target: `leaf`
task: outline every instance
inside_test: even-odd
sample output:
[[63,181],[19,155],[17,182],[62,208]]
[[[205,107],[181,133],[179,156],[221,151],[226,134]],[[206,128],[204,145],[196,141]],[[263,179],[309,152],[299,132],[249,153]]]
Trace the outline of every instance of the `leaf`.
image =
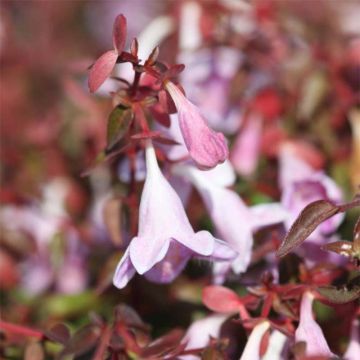
[[40,343],[38,342],[32,342],[26,346],[23,360],[43,360],[45,357],[44,351]]
[[166,76],[169,78],[177,77],[185,68],[185,65],[183,64],[178,64],[171,66],[169,70],[167,71]]
[[227,313],[234,312],[239,310],[239,306],[241,303],[239,296],[233,291],[229,289],[222,286],[208,286],[203,289],[202,298],[203,303],[210,309],[217,312],[223,313]]
[[159,48],[157,45],[152,51],[145,63],[145,66],[149,66],[155,64],[156,61],[158,57],[159,53]]
[[134,38],[131,44],[130,49],[131,54],[135,57],[139,56],[138,55],[138,40],[135,38]]
[[326,298],[329,302],[337,304],[342,304],[346,303],[351,302],[359,298],[360,298],[360,286],[354,286],[350,289],[345,288],[343,289],[339,289],[333,286],[324,286],[322,287],[318,287],[317,290],[322,296]]
[[110,75],[116,63],[118,55],[114,50],[110,50],[105,53],[97,59],[90,69],[88,81],[88,85],[90,92],[95,92],[104,82]]
[[290,229],[281,245],[277,251],[276,255],[279,257],[285,256],[292,250],[306,240],[306,239],[316,228],[320,224],[324,221],[337,213],[339,209],[337,206],[328,201],[324,200],[318,200],[306,206],[302,211]]
[[125,46],[127,31],[127,23],[126,19],[124,15],[120,14],[116,18],[114,22],[113,29],[113,42],[114,48],[116,51],[119,56],[123,50]]
[[70,332],[68,328],[65,324],[60,323],[55,325],[52,328],[44,333],[49,340],[56,342],[63,344],[64,344],[69,340],[70,336]]
[[353,243],[349,241],[341,240],[339,241],[333,242],[322,246],[322,249],[329,251],[335,252],[336,253],[347,257],[351,256],[353,249]]
[[133,114],[132,110],[121,105],[120,105],[115,108],[111,112],[108,119],[107,130],[107,150],[110,149],[123,138],[126,134],[128,130],[133,119]]
[[146,326],[141,319],[137,313],[131,307],[124,304],[121,304],[115,307],[114,314],[115,322],[117,323],[118,322],[123,323],[129,326],[133,326],[141,328],[145,328]]
[[85,353],[95,346],[98,340],[100,333],[100,329],[92,325],[86,325],[75,333],[71,339],[67,343],[61,353],[60,358],[70,354],[79,355]]
[[141,355],[145,358],[155,357],[173,350],[179,346],[184,334],[183,330],[177,329],[173,329],[167,334],[159,338],[147,346],[143,351]]

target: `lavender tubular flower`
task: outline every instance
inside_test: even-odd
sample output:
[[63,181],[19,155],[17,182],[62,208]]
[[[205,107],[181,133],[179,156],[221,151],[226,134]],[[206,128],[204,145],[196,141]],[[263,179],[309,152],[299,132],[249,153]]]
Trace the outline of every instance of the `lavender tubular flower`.
[[113,282],[116,287],[123,288],[136,272],[140,274],[145,274],[150,280],[158,282],[168,282],[173,280],[183,268],[191,257],[195,255],[207,257],[230,259],[235,256],[235,252],[226,247],[221,241],[216,239],[208,231],[200,231],[195,233],[190,224],[180,199],[161,172],[156,159],[155,150],[149,143],[146,150],[146,159],[147,175],[141,199],[139,215],[139,230],[138,235],[132,239],[116,270]]
[[328,345],[321,328],[316,322],[312,314],[312,307],[314,296],[309,292],[305,292],[302,298],[300,310],[300,321],[295,333],[295,341],[297,342],[304,341],[306,344],[306,356],[336,356],[331,351]]

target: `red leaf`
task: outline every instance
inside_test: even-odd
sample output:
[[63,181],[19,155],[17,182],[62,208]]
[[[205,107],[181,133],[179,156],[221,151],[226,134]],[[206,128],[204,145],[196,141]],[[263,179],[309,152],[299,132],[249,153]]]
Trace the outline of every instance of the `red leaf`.
[[170,126],[170,117],[167,113],[163,112],[161,107],[159,103],[154,106],[150,108],[150,113],[151,113],[155,120],[165,127],[169,128]]
[[118,55],[114,50],[110,50],[105,53],[99,58],[96,61],[90,69],[88,81],[88,85],[90,92],[95,92],[104,82],[110,75],[115,65]]
[[183,64],[178,64],[171,66],[169,70],[167,71],[166,76],[169,78],[177,77],[185,68],[185,65]]
[[277,251],[277,256],[280,257],[287,255],[289,252],[306,240],[307,237],[315,230],[318,225],[327,219],[334,215],[339,211],[339,207],[326,200],[318,200],[306,206],[302,211],[290,229],[281,245]]
[[125,16],[121,14],[116,17],[113,28],[113,40],[114,48],[116,51],[119,56],[123,50],[125,46],[127,29],[127,25]]
[[159,98],[159,102],[161,106],[165,113],[172,114],[176,113],[177,111],[174,103],[170,96],[165,90],[161,90],[158,94]]
[[202,298],[203,303],[210,309],[217,312],[224,313],[228,313],[240,310],[239,309],[239,306],[241,303],[239,296],[233,291],[229,289],[222,286],[208,286],[203,289]]

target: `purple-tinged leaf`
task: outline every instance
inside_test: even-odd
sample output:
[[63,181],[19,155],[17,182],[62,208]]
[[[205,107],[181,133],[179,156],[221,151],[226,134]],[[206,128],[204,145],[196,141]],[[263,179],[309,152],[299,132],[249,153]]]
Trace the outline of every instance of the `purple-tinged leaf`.
[[317,291],[331,303],[338,304],[343,304],[348,303],[360,298],[360,286],[354,286],[350,289],[345,288],[341,289],[331,286],[322,286],[324,287],[319,287],[318,286]]
[[89,73],[88,85],[90,92],[95,92],[104,82],[110,75],[116,63],[118,55],[114,50],[110,50],[105,53],[101,56],[96,61],[92,66]]
[[127,22],[125,16],[121,14],[116,17],[113,27],[113,42],[114,48],[116,51],[119,56],[123,50],[125,46],[127,30]]
[[77,355],[84,354],[95,346],[99,339],[101,332],[99,328],[92,325],[86,325],[75,333],[72,337],[66,344],[64,348],[61,353],[61,357],[72,354]]
[[63,344],[67,343],[70,337],[70,332],[68,328],[65,324],[60,323],[55,325],[49,330],[45,332],[46,337],[50,340],[56,342]]
[[277,256],[280,257],[287,255],[291,251],[305,241],[308,236],[315,230],[317,226],[327,219],[336,214],[339,210],[338,206],[335,205],[328,201],[324,200],[318,200],[306,206],[302,211],[290,229],[278,250],[277,251]]

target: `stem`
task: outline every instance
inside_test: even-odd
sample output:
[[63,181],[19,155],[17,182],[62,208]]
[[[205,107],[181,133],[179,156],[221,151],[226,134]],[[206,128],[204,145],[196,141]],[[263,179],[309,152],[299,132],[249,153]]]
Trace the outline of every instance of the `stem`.
[[3,321],[0,320],[0,329],[7,331],[11,333],[19,334],[23,335],[27,337],[34,337],[38,339],[43,339],[44,337],[43,333],[42,332],[38,330],[34,330],[23,326],[10,323]]
[[130,90],[130,96],[134,97],[133,96],[135,95],[138,88],[139,83],[140,79],[142,73],[137,71],[138,70],[134,70],[135,72],[133,83]]

